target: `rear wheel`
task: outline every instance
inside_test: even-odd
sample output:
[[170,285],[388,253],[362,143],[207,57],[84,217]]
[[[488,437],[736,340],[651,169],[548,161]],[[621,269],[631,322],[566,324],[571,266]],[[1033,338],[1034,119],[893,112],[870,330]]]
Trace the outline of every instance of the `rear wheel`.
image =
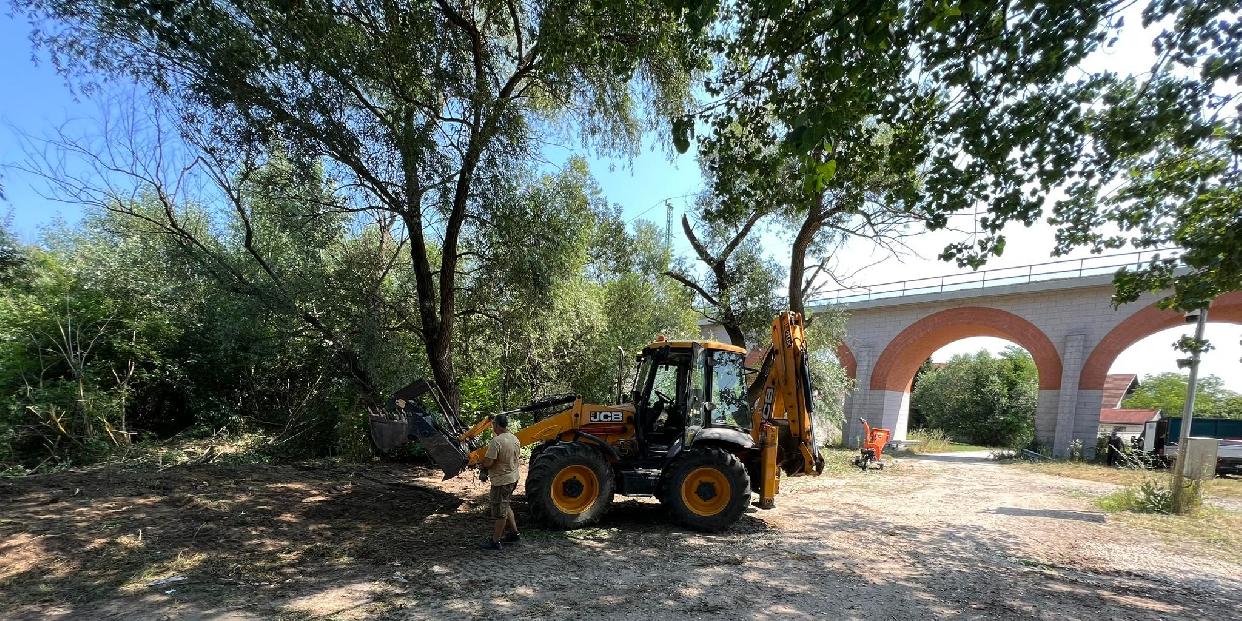
[[693,449],[679,457],[669,469],[661,495],[661,499],[678,522],[693,529],[714,532],[726,529],[739,519],[750,502],[751,490],[750,479],[742,462],[734,455],[720,448]]
[[602,516],[613,497],[614,483],[612,468],[599,450],[581,443],[560,443],[549,446],[532,459],[526,482],[526,497],[533,517],[557,528],[577,528],[590,525]]

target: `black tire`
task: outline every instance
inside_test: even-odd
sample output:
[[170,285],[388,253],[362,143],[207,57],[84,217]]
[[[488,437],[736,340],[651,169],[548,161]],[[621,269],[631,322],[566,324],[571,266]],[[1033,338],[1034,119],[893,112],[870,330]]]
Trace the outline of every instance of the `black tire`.
[[538,444],[533,447],[529,456],[528,463],[529,465],[533,465],[540,455],[548,448],[558,443],[554,441],[549,441]]
[[718,447],[692,449],[679,456],[665,473],[660,498],[677,522],[695,530],[717,532],[727,529],[739,519],[750,503],[752,490],[749,476],[743,463],[734,455]]
[[[555,528],[570,529],[585,527],[595,523],[606,511],[613,497],[615,484],[612,468],[600,450],[583,443],[574,442],[554,444],[542,450],[532,459],[526,482],[526,496],[532,518]],[[554,489],[558,475],[569,476],[560,483],[560,489]],[[581,494],[590,494],[593,487],[594,498],[583,498]]]

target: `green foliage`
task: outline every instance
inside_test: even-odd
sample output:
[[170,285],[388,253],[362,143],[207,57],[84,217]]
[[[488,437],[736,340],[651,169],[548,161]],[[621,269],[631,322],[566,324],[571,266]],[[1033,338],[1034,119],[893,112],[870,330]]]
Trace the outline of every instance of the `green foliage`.
[[[1181,373],[1166,372],[1144,377],[1136,390],[1123,401],[1122,407],[1129,408],[1160,410],[1166,417],[1181,417],[1184,408],[1188,385],[1188,378]],[[1195,417],[1242,419],[1242,396],[1225,388],[1223,380],[1215,375],[1209,375],[1198,379],[1194,411]]]
[[540,397],[573,392],[595,401],[612,401],[616,393],[618,346],[623,352],[623,373],[628,383],[634,354],[660,334],[675,337],[697,336],[698,330],[689,294],[660,274],[668,263],[662,233],[650,223],[638,222],[633,232],[627,231],[616,207],[608,204],[581,160],[574,159],[561,171],[541,177],[513,195],[466,264],[461,305],[463,316],[457,343],[467,384],[463,384],[463,411],[487,411],[473,395],[482,382],[488,386],[488,404],[496,409],[514,408]]
[[1039,216],[1045,194],[1073,162],[1074,128],[1081,118],[1080,103],[1091,97],[1094,80],[1070,83],[1065,75],[1105,41],[1111,26],[1108,4],[1092,3],[959,4],[899,2],[725,2],[710,44],[720,57],[703,88],[712,99],[695,119],[707,129],[699,138],[699,151],[717,201],[707,217],[738,224],[758,214],[787,222],[793,237],[788,289],[791,307],[798,311],[816,272],[805,269],[808,256],[827,256],[850,238],[866,237],[886,247],[915,223],[934,229],[946,227],[949,215],[988,206],[988,214],[978,221],[978,235],[948,246],[943,257],[976,267],[1004,248],[1000,230],[1011,220],[1030,224]]
[[1027,352],[1010,346],[996,359],[984,350],[974,355],[957,355],[941,368],[934,368],[923,375],[911,398],[911,405],[921,413],[929,427],[945,430],[956,439],[982,445],[1021,448],[1029,444],[1033,436],[1035,410],[1038,398],[1038,373],[1033,360]]
[[[112,448],[128,450],[128,437],[257,432],[268,440],[259,450],[277,456],[368,456],[367,417],[387,394],[414,378],[427,376],[414,266],[400,260],[410,246],[394,236],[394,219],[322,209],[332,194],[320,167],[300,167],[274,147],[274,155],[220,183],[229,192],[231,210],[169,205],[160,194],[97,209],[75,230],[53,232],[36,248],[12,246],[14,257],[0,305],[0,460],[28,465],[97,459]],[[608,401],[617,387],[617,348],[625,352],[624,374],[630,372],[628,358],[660,333],[679,338],[698,334],[689,294],[661,275],[668,262],[659,231],[642,222],[632,234],[601,194],[582,160],[572,160],[563,171],[495,187],[491,221],[462,246],[453,338],[461,354],[454,382],[468,420],[554,393],[575,392],[593,400]]]
[[[242,211],[211,213],[189,209],[177,215],[199,243],[190,245],[185,237],[159,235],[158,204],[140,202],[93,213],[77,229],[51,232],[37,247],[13,246],[20,259],[19,277],[0,287],[0,461],[33,465],[89,461],[128,448],[125,431],[159,439],[172,435],[251,434],[266,439],[253,450],[281,457],[336,455],[354,459],[368,457],[367,414],[383,396],[415,378],[426,376],[419,335],[408,323],[417,314],[410,266],[393,258],[405,251],[380,221],[351,220],[314,211],[325,180],[314,171],[301,171],[276,157],[239,184]],[[604,201],[583,162],[575,160],[564,170],[513,188],[488,234],[472,240],[463,268],[458,344],[462,411],[470,419],[556,393],[577,392],[593,400],[608,401],[616,390],[618,346],[625,351],[624,373],[632,372],[632,354],[661,333],[677,338],[698,334],[690,295],[660,274],[666,261],[660,231],[645,222],[629,233],[615,208]],[[62,328],[91,348],[72,347],[62,356]]]
[[1237,162],[1242,149],[1242,121],[1239,117],[1237,82],[1242,78],[1242,26],[1238,25],[1236,6],[1226,2],[1206,3],[1176,0],[1149,3],[1143,11],[1144,26],[1159,25],[1159,33],[1151,43],[1158,59],[1149,72],[1134,76],[1103,75],[1094,106],[1078,126],[1080,155],[1069,176],[1066,194],[1054,207],[1053,223],[1058,225],[1058,253],[1084,245],[1096,252],[1128,245],[1142,249],[1183,248],[1180,260],[1165,254],[1138,268],[1118,272],[1115,303],[1131,302],[1147,291],[1166,291],[1162,306],[1187,310],[1204,306],[1217,295],[1242,288],[1242,171]]
[[[180,137],[192,146],[184,164],[150,160],[173,150],[139,149],[125,162],[110,161],[117,150],[78,143],[67,150],[109,172],[106,179],[81,182],[50,171],[44,176],[79,200],[107,208],[115,202],[111,191],[123,177],[145,192],[179,202],[186,187],[219,186],[217,194],[201,201],[207,213],[237,212],[240,233],[248,238],[264,232],[240,184],[275,153],[287,158],[300,176],[323,172],[332,183],[309,202],[290,201],[308,228],[374,225],[380,239],[390,235],[404,251],[386,259],[407,261],[406,293],[418,302],[404,322],[420,338],[426,366],[454,406],[458,401],[454,348],[460,340],[456,322],[474,309],[457,308],[465,260],[481,248],[498,249],[488,238],[492,226],[537,225],[515,200],[542,138],[569,125],[589,148],[608,153],[635,153],[642,130],[683,112],[690,100],[690,73],[706,65],[698,44],[705,15],[661,2],[522,2],[482,5],[457,0],[335,3],[247,0],[171,5],[143,0],[15,0],[14,8],[32,21],[35,40],[67,75],[88,85],[120,75],[136,79],[175,114]],[[269,248],[248,248],[243,265],[229,265],[227,276],[262,294],[267,305],[296,309],[296,321],[328,343],[361,393],[375,393],[378,383],[352,339],[351,328],[322,322],[318,310],[283,294],[320,277],[313,261],[288,263],[280,272],[265,260]],[[203,251],[213,248],[201,232],[189,232],[176,215],[179,205],[151,219],[163,232]],[[545,291],[558,266],[545,266],[533,252],[522,266],[515,255],[499,258]],[[349,306],[375,299],[322,298],[321,304]],[[110,137],[115,144],[142,144],[147,137]],[[306,258],[324,246],[309,246]]]
[[[1097,504],[1103,511],[1116,512],[1126,511],[1138,513],[1173,514],[1173,490],[1166,484],[1160,482],[1153,478],[1146,478],[1136,485],[1129,485],[1098,499]],[[1188,497],[1192,499],[1192,511],[1201,501],[1201,496],[1195,492]]]
[[0,285],[11,284],[18,276],[19,271],[25,263],[26,259],[16,240],[8,229],[8,222],[0,219]]
[[841,311],[829,310],[812,315],[806,330],[810,379],[813,390],[812,399],[817,434],[823,434],[818,439],[823,446],[841,441],[845,425],[843,406],[845,397],[854,387],[854,380],[850,379],[837,357],[836,345],[842,341],[847,317]]

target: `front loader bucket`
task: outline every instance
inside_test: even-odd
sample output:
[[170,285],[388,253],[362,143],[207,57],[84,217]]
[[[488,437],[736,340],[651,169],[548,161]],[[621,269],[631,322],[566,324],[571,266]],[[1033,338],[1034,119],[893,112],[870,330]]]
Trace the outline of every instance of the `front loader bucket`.
[[[388,400],[388,415],[371,415],[370,420],[370,434],[375,447],[382,452],[388,452],[415,440],[424,450],[431,462],[445,473],[445,479],[455,477],[465,469],[468,463],[467,447],[457,439],[461,434],[455,413],[449,411],[437,389],[427,381],[420,380],[400,389]],[[440,416],[424,407],[422,395],[430,395],[444,412]]]
[[455,477],[465,469],[469,461],[466,452],[462,444],[437,427],[433,416],[428,413],[416,413],[408,418],[410,433],[420,444],[432,462],[444,472],[444,480]]
[[374,447],[381,453],[387,454],[411,441],[408,422],[402,417],[393,417],[371,414],[370,419],[370,434]]

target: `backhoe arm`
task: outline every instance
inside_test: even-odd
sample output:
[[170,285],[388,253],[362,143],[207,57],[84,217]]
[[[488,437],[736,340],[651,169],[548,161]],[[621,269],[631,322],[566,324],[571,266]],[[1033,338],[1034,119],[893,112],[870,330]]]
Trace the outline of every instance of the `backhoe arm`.
[[772,345],[750,390],[750,402],[755,405],[758,415],[753,416],[752,437],[762,452],[761,467],[760,506],[771,507],[778,488],[778,466],[788,474],[820,474],[823,469],[823,459],[815,440],[808,355],[803,319],[799,313],[788,311],[779,314],[772,322]]
[[[569,405],[565,410],[542,419],[534,424],[517,431],[515,435],[522,447],[552,439],[576,427],[575,415],[581,413],[583,404],[582,399],[576,395],[561,395],[537,401],[517,409],[502,413],[508,415],[538,411],[550,408]],[[492,416],[487,416],[463,435],[460,441],[465,442],[477,437],[491,427]],[[480,465],[485,456],[487,447],[485,445],[471,451],[468,456],[468,466]]]
[[[520,445],[524,447],[536,443],[553,439],[575,427],[574,414],[581,409],[579,403],[575,403],[575,407],[565,410],[519,430],[515,433]],[[484,445],[470,452],[468,466],[475,466],[480,465],[486,454],[488,446]],[[490,417],[489,417],[485,428],[490,428]]]

